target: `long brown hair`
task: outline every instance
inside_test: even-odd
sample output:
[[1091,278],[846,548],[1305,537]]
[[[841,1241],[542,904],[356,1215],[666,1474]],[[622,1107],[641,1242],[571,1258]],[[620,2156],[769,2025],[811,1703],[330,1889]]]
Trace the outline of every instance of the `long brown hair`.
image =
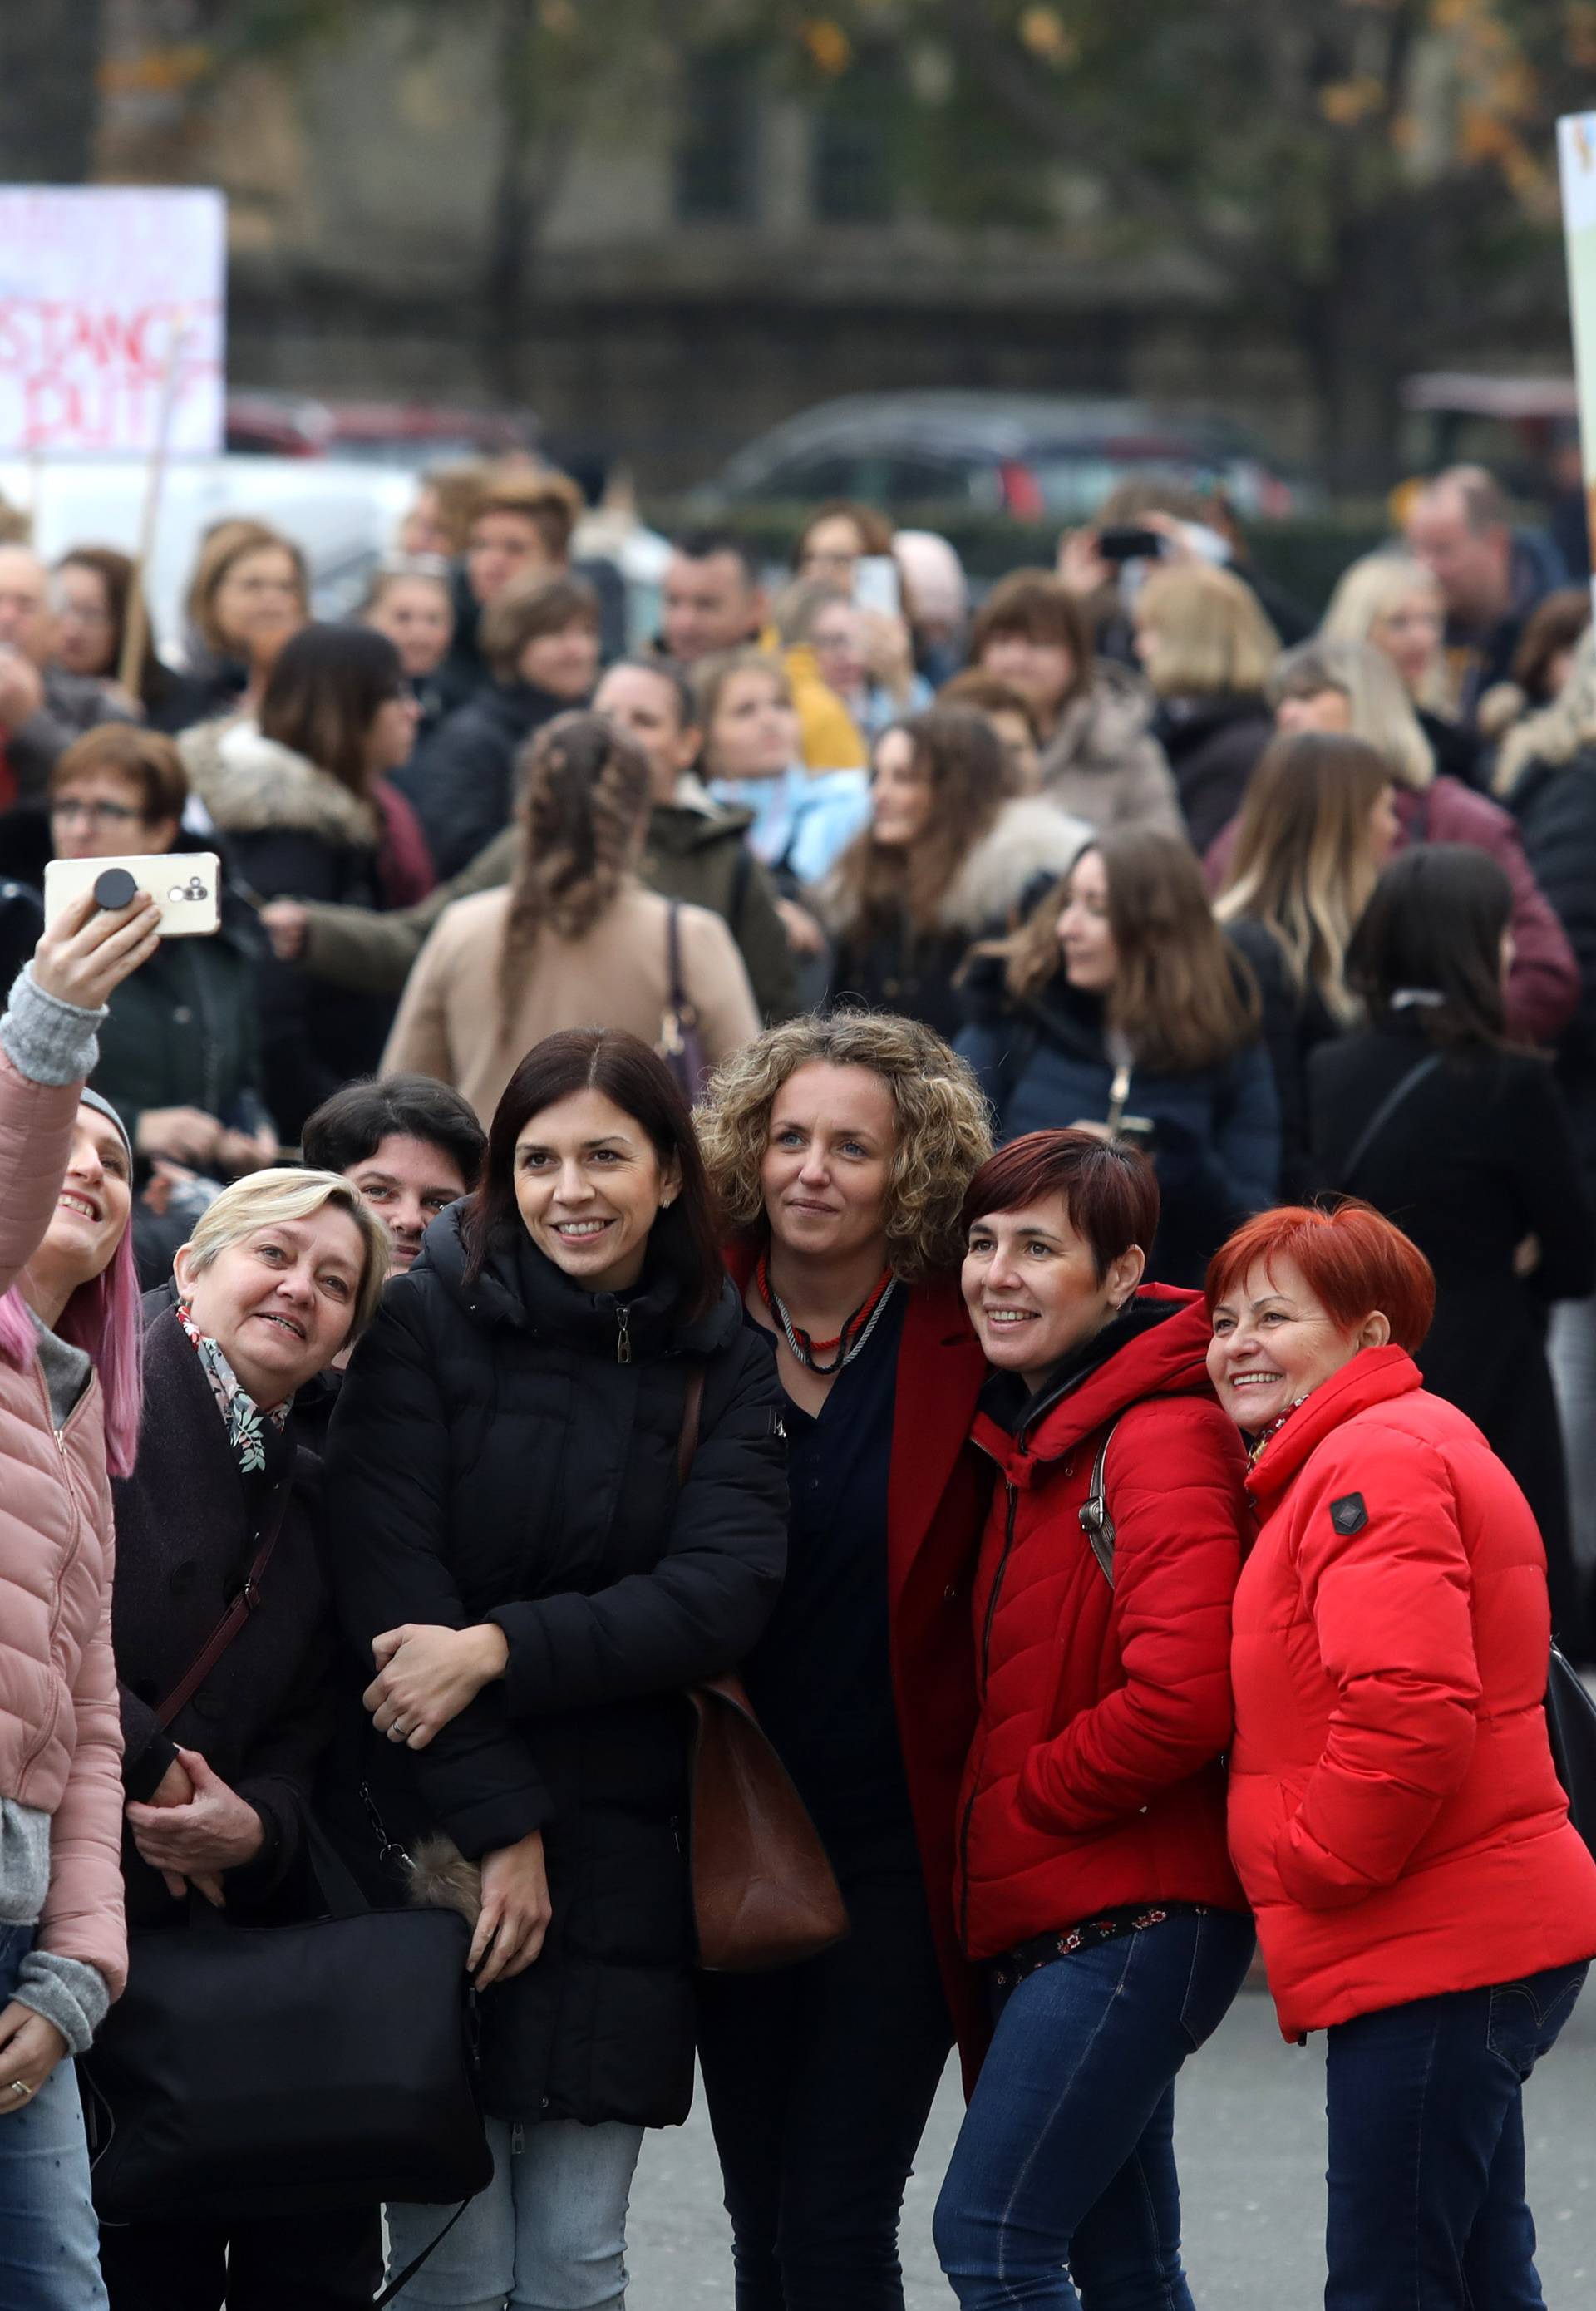
[[1361,1007],[1347,985],[1344,971],[1347,944],[1375,885],[1379,869],[1374,854],[1373,814],[1381,796],[1394,784],[1390,765],[1372,746],[1347,735],[1303,732],[1272,741],[1253,772],[1243,799],[1231,865],[1214,912],[1221,922],[1249,920],[1261,924],[1275,937],[1297,993],[1314,988],[1333,1018],[1345,1026],[1356,1021]]
[[1001,745],[986,717],[971,707],[933,708],[894,725],[876,740],[876,750],[895,730],[910,739],[915,771],[929,790],[930,807],[924,832],[911,846],[882,844],[868,826],[854,838],[838,861],[827,890],[827,911],[840,921],[867,932],[892,930],[906,911],[911,929],[920,932],[935,925],[942,901],[971,850],[991,830],[1007,794],[1007,767]]
[[1224,1062],[1255,1037],[1260,1009],[1255,985],[1243,959],[1230,947],[1211,912],[1199,864],[1184,838],[1162,830],[1134,827],[1107,832],[1087,844],[1014,937],[986,950],[1004,956],[1008,991],[1022,1000],[1036,997],[1063,968],[1056,929],[1074,873],[1094,850],[1102,857],[1108,892],[1108,920],[1120,968],[1104,1006],[1107,1025],[1125,1035],[1140,1064],[1175,1073],[1191,1072]]
[[524,786],[518,814],[521,839],[510,888],[499,971],[501,1038],[512,1034],[516,999],[530,952],[545,928],[563,940],[580,939],[613,903],[636,859],[651,799],[650,769],[641,750],[605,718],[583,711],[558,716],[539,731],[520,760]]
[[371,785],[370,751],[373,724],[383,704],[404,694],[405,678],[397,651],[388,637],[369,627],[312,624],[303,628],[284,645],[267,680],[258,715],[260,734],[305,756],[355,796],[368,800]]

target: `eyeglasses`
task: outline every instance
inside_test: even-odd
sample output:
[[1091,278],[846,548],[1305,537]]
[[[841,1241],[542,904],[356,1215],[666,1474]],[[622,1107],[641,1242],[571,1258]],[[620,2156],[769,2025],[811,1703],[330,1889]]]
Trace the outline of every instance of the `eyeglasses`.
[[53,801],[50,807],[51,821],[65,823],[83,821],[96,828],[109,829],[142,821],[145,814],[133,807],[104,800],[90,801],[66,797]]

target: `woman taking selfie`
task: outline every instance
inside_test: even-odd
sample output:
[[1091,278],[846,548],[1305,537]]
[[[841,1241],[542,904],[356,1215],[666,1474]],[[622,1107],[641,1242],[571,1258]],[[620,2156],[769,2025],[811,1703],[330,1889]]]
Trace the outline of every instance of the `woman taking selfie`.
[[106,1475],[131,1467],[140,1417],[137,1288],[128,1237],[133,1154],[115,1113],[85,1086],[108,996],[155,950],[157,911],[147,897],[108,913],[87,894],[48,929],[0,1023],[0,1448],[9,1505],[0,1527],[0,1583],[5,1637],[0,1681],[0,2300],[35,2311],[103,2311],[85,2137],[71,2055],[84,2054],[126,1978],[126,1953],[118,1857],[121,1830],[120,1746],[110,1635],[112,1520]]
[[1230,1735],[1229,1616],[1246,1522],[1243,1453],[1207,1382],[1208,1316],[1199,1294],[1140,1284],[1158,1216],[1157,1187],[1145,1157],[1079,1131],[1058,1130],[1014,1141],[981,1167],[965,1197],[964,1301],[991,1370],[972,1435],[999,1476],[966,1609],[979,1649],[980,1714],[960,1792],[955,1900],[963,1949],[984,1970],[996,2026],[937,2210],[941,2264],[966,2311],[1023,2302],[1077,2311],[1081,2301],[1188,2307],[1173,2141],[1175,2074],[1224,2018],[1254,1947],[1252,1925],[1225,1850],[1224,1749]]
[[1272,1069],[1259,1037],[1257,990],[1213,920],[1198,865],[1183,839],[1151,830],[1108,834],[1088,846],[1015,936],[983,951],[968,981],[969,1025],[957,1041],[997,1111],[1000,1140],[1066,1123],[1106,1138],[1130,1135],[1152,1155],[1163,1202],[1157,1243],[1147,1250],[1150,1272],[1161,1281],[1195,1285],[1210,1253],[1238,1218],[1274,1199],[1281,1145]]
[[1214,913],[1253,972],[1261,998],[1263,1038],[1271,1060],[1281,1113],[1282,1192],[1305,1193],[1309,1177],[1306,1068],[1314,1049],[1362,1020],[1361,1002],[1346,982],[1347,946],[1399,831],[1391,772],[1375,750],[1347,737],[1304,733],[1275,740],[1259,763],[1239,815],[1236,843]]
[[[721,1263],[687,1106],[663,1062],[634,1035],[589,1028],[546,1038],[518,1067],[493,1118],[484,1175],[470,1199],[440,1216],[408,1274],[396,1278],[346,1376],[329,1443],[327,1506],[344,1627],[373,1672],[371,1787],[388,1837],[432,1855],[426,1887],[473,1919],[472,1969],[481,1998],[481,2086],[495,2176],[397,2300],[469,2311],[505,2302],[607,2307],[624,2299],[624,2219],[643,2128],[680,2124],[693,2098],[693,1946],[683,1822],[687,1813],[688,1687],[736,1666],[757,1638],[781,1586],[786,1500],[778,1392],[768,1343],[746,1330]],[[400,2268],[438,2233],[436,2209],[388,2207],[391,2265]],[[676,1478],[688,1382],[704,1375],[698,1445],[684,1487]]]
[[791,1491],[786,1585],[770,1626],[745,1665],[749,1694],[826,1843],[850,1916],[849,1938],[812,1962],[756,1976],[704,1975],[700,1982],[700,2052],[733,2225],[738,2311],[902,2311],[897,2232],[903,2190],[955,2029],[973,2047],[981,2029],[950,1912],[955,1796],[974,1707],[968,1622],[948,1605],[980,1525],[983,1482],[964,1446],[983,1368],[954,1281],[962,1192],[990,1145],[982,1103],[965,1068],[930,1031],[906,1018],[845,1012],[774,1028],[726,1062],[699,1114],[706,1164],[733,1237],[728,1256],[750,1337],[774,1342]]
[[1525,1499],[1468,1417],[1423,1389],[1417,1363],[1435,1298],[1429,1266],[1408,1238],[1365,1206],[1347,1202],[1332,1213],[1292,1207],[1261,1216],[1227,1243],[1209,1269],[1210,1375],[1222,1405],[1253,1444],[1247,1485],[1259,1524],[1234,1600],[1234,1731],[1229,1760],[1229,1847],[1256,1924],[1284,2036],[1328,2032],[1329,2193],[1327,2311],[1405,2311],[1540,2303],[1526,2196],[1522,2084],[1566,2023],[1596,1947],[1596,1864],[1573,1826],[1550,1755],[1544,1707],[1550,1631],[1543,1548]]
[[[121,1699],[128,1840],[124,1857],[128,1918],[134,1924],[182,1933],[190,1928],[189,1888],[248,1924],[317,1915],[322,1905],[303,1873],[305,1815],[317,1766],[334,1732],[334,1623],[325,1561],[314,1527],[318,1464],[300,1453],[292,1402],[371,1321],[388,1270],[388,1233],[349,1182],[329,1173],[275,1167],[233,1184],[209,1204],[175,1259],[174,1286],[145,1299],[144,1417],[135,1466],[113,1486],[117,1533],[114,1635]],[[335,2311],[369,2301],[379,2259],[375,2207],[273,2222],[131,2222],[107,2226],[100,2251],[112,2311],[214,2311],[222,2302]],[[270,1572],[246,1626],[165,1724],[161,1706],[181,1684],[270,1538]]]
[[1086,825],[1041,797],[1009,798],[1007,762],[999,737],[985,716],[968,707],[937,708],[886,729],[873,748],[871,825],[850,843],[818,894],[818,904],[834,939],[831,997],[920,1019],[941,1035],[956,1034],[964,1015],[955,982],[973,940],[1012,929],[1023,896],[1038,877],[1061,874],[1090,835]]

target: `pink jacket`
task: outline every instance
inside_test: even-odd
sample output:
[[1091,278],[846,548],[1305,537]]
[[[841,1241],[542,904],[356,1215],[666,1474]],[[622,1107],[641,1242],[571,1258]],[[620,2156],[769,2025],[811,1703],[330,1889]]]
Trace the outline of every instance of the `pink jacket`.
[[[42,1373],[35,1362],[21,1371],[0,1356],[0,1795],[52,1815],[50,1883],[37,1945],[95,1967],[117,1996],[125,1982],[126,1958],[120,1856],[122,1810],[120,1719],[111,1635],[113,1529],[100,1388],[94,1378],[57,1436]],[[10,1287],[46,1234],[69,1157],[80,1086],[41,1086],[22,1076],[0,1049],[0,1293]]]

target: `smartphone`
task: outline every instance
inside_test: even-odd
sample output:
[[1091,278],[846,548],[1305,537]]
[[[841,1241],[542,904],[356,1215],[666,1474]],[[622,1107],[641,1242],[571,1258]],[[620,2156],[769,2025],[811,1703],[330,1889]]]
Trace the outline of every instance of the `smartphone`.
[[1097,551],[1103,560],[1115,562],[1135,560],[1160,558],[1165,543],[1158,532],[1139,526],[1108,527],[1097,533]]
[[135,894],[116,877],[129,877],[134,887],[154,897],[161,906],[161,937],[209,936],[219,930],[221,862],[216,854],[179,852],[108,859],[54,859],[45,867],[44,903],[47,922],[51,922],[79,896],[109,876],[108,892],[120,889],[120,895],[101,903],[126,904]]
[[890,554],[863,556],[857,564],[854,584],[855,606],[896,617],[902,615],[902,590],[900,576],[895,561]]

